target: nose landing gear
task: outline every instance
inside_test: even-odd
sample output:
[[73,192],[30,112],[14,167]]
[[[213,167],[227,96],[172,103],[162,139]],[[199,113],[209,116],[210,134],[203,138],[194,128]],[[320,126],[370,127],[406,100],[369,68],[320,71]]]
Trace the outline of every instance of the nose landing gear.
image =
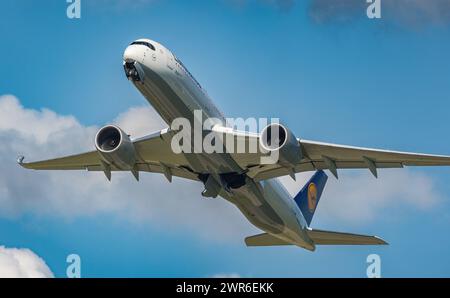
[[143,79],[138,68],[139,67],[136,62],[126,62],[125,61],[124,66],[125,73],[128,79],[133,81],[136,82],[142,82],[143,80]]

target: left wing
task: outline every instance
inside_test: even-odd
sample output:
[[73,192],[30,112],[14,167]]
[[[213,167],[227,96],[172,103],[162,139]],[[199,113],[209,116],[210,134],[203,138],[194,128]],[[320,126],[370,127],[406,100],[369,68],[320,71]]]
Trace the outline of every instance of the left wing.
[[[170,181],[172,176],[176,176],[193,180],[198,180],[198,176],[189,170],[189,164],[182,154],[175,154],[171,149],[170,145],[172,134],[169,130],[163,130],[133,141],[138,156],[138,160],[136,164],[136,170],[146,172],[160,173],[165,175]],[[100,171],[105,171],[101,158],[97,151],[91,151],[85,153],[36,162],[24,163],[22,156],[18,161],[21,166],[28,169],[41,170],[77,170]],[[110,171],[122,171],[112,165]]]

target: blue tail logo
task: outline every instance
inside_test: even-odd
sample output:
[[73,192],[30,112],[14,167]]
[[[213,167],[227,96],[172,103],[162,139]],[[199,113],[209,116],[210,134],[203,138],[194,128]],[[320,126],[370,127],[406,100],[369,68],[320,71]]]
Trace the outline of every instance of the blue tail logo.
[[316,209],[323,191],[328,178],[324,171],[318,170],[306,184],[302,189],[294,198],[295,202],[296,202],[309,226],[311,222]]
[[307,194],[308,200],[308,208],[310,213],[314,213],[315,210],[317,206],[317,188],[313,181],[308,185],[308,196]]

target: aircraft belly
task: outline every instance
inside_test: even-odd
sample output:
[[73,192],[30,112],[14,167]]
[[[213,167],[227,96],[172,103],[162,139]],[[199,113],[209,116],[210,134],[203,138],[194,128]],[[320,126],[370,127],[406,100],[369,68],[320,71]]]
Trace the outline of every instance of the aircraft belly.
[[181,117],[188,117],[192,114],[188,107],[166,82],[163,78],[154,71],[144,65],[142,67],[145,73],[145,78],[143,82],[133,82],[138,89],[161,116],[166,123],[170,125],[174,119]]
[[247,195],[233,190],[233,195],[231,196],[226,193],[222,193],[221,196],[235,205],[248,220],[252,224],[256,227],[273,234],[279,234],[283,233],[284,227],[283,221],[281,219],[268,204],[262,204],[258,206],[254,205]]
[[281,234],[285,229],[285,223],[283,219],[269,203],[264,196],[264,190],[259,183],[247,178],[246,184],[240,188],[232,189],[232,195],[226,192],[222,192],[221,195],[223,197],[238,207],[238,208],[252,224],[261,229],[272,234]]
[[[277,184],[270,181],[256,182],[247,176],[245,185],[240,187],[229,190],[221,189],[220,195],[237,206],[250,222],[257,227],[267,232],[298,243],[303,243],[301,235],[302,228],[294,214],[292,208],[277,188]],[[173,73],[168,72],[161,75],[144,65],[145,77],[144,82],[135,82],[134,84],[167,123],[171,124],[175,118],[184,117],[191,123],[192,135],[194,135],[194,124],[199,120],[194,118],[194,110],[202,110],[202,121],[210,117],[215,117],[223,120],[220,112],[210,112],[218,110],[208,107],[208,99],[190,90],[184,81]],[[205,153],[201,152],[183,153],[193,172],[218,175],[232,173],[243,174],[243,171],[229,153]],[[194,137],[190,148],[194,148]],[[202,133],[206,133],[201,129]]]
[[[212,109],[203,108],[199,104],[200,100],[196,100],[193,95],[186,86],[181,86],[181,79],[172,73],[165,74],[165,78],[146,66],[142,64],[145,74],[145,78],[143,82],[133,82],[138,89],[161,116],[166,123],[171,124],[174,119],[181,117],[188,119],[191,124],[192,130],[191,135],[194,135],[194,124],[196,120],[194,117],[194,110],[201,110],[203,121],[209,117],[216,117],[223,118],[220,114],[214,113],[210,116],[208,112]],[[200,150],[200,153],[183,153],[194,172],[199,173],[215,173],[219,174],[226,173],[240,173],[243,171],[230,155],[226,153],[213,153],[207,154]],[[194,140],[192,137],[192,148],[194,148]]]
[[240,188],[232,191],[233,195],[230,196],[225,193],[221,194],[224,198],[236,205],[251,223],[262,230],[288,242],[308,249],[313,249],[311,242],[305,233],[304,226],[301,221],[294,206],[290,204],[291,197],[282,189],[282,187],[277,180],[272,180],[261,182],[255,182],[249,178],[247,184]]

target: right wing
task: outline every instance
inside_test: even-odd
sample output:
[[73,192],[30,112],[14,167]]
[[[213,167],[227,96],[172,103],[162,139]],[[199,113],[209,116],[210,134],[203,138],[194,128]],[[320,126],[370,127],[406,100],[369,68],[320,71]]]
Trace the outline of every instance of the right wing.
[[[403,152],[351,146],[342,145],[304,140],[298,140],[300,146],[303,154],[303,159],[291,168],[284,167],[278,163],[270,164],[261,164],[261,157],[266,155],[259,150],[255,153],[235,153],[231,154],[238,164],[247,171],[248,176],[258,181],[289,175],[301,172],[323,170],[330,170],[334,176],[338,176],[337,169],[369,169],[373,175],[377,177],[377,169],[386,168],[402,168],[405,166],[450,166],[450,156]],[[236,142],[240,140],[248,146],[249,143],[258,144],[260,135],[256,134],[237,132],[227,132],[235,137]]]
[[[171,143],[172,133],[166,129],[133,141],[138,157],[138,161],[136,165],[138,171],[158,173],[164,174],[170,181],[172,175],[193,180],[198,180],[198,176],[190,170],[189,165],[183,154],[175,154],[171,148]],[[101,158],[97,150],[84,153],[48,160],[26,163],[23,162],[23,157],[19,158],[18,162],[23,168],[38,170],[77,170],[100,171],[104,171]],[[111,171],[121,171],[112,165]]]

